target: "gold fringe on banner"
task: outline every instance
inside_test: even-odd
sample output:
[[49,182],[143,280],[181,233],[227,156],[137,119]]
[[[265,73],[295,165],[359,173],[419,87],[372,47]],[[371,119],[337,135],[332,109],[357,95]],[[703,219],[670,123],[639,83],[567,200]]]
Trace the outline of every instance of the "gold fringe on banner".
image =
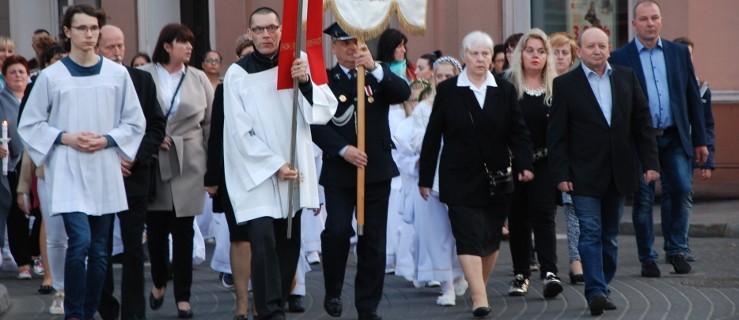
[[393,14],[396,13],[401,28],[409,34],[419,36],[424,34],[426,30],[426,25],[419,26],[411,24],[403,15],[396,0],[392,0],[392,3],[388,11],[388,13],[376,27],[369,29],[359,28],[346,21],[339,11],[337,7],[334,3],[342,0],[326,0],[324,3],[324,10],[330,10],[339,25],[346,33],[356,37],[361,40],[366,41],[374,38],[382,34],[388,27]]
[[411,24],[406,18],[403,13],[400,9],[399,3],[397,1],[393,1],[392,7],[390,11],[392,12],[396,12],[397,19],[402,29],[408,33],[415,36],[424,36],[426,29],[426,25],[419,26]]

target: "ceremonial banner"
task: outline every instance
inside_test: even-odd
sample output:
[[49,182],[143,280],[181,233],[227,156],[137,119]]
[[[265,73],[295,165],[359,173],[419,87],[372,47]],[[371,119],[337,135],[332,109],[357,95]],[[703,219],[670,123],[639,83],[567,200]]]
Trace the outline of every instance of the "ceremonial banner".
[[280,43],[280,49],[278,60],[278,73],[277,90],[293,88],[293,81],[291,73],[291,67],[293,62],[296,57],[296,48],[297,34],[298,0],[284,0],[283,4],[282,25],[282,35]]
[[[306,51],[309,63],[311,76],[314,83],[318,85],[327,84],[327,78],[322,49],[322,20],[323,0],[303,0],[307,4],[307,17],[306,10],[303,10],[302,19],[307,20],[306,27]],[[282,19],[282,36],[280,46],[280,53],[278,63],[278,90],[293,88],[293,81],[290,70],[293,62],[296,57],[296,49],[297,37],[302,35],[297,35],[298,0],[284,0]]]
[[331,9],[336,20],[343,30],[347,33],[361,39],[366,40],[379,36],[388,27],[391,18],[393,14],[397,14],[398,20],[403,30],[412,35],[422,35],[426,29],[426,25],[425,20],[427,8],[427,0],[327,0],[326,5],[327,9]]
[[317,85],[327,84],[328,80],[323,54],[322,39],[323,35],[322,31],[323,27],[323,0],[308,0],[307,17],[306,46],[306,51],[308,56],[311,76],[313,82]]

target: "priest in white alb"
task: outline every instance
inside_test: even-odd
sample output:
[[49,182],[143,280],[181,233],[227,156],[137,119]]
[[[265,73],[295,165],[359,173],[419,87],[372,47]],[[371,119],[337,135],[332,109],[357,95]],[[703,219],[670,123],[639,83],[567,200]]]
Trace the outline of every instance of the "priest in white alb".
[[[316,208],[320,207],[310,124],[324,124],[331,119],[338,103],[327,85],[316,85],[309,76],[307,58],[298,58],[287,65],[292,79],[298,79],[298,88],[277,90],[278,74],[277,62],[280,54],[281,24],[278,14],[272,9],[264,7],[254,11],[250,17],[248,33],[254,44],[255,51],[232,65],[227,71],[224,82],[224,168],[227,186],[237,223],[246,223],[251,243],[252,284],[255,308],[261,319],[285,319],[283,306],[288,297],[295,273],[300,249],[300,211],[304,208]],[[294,90],[299,90],[296,138],[296,162],[290,165],[291,127]],[[290,239],[286,239],[287,231],[289,180],[294,182],[293,209],[295,218]]]

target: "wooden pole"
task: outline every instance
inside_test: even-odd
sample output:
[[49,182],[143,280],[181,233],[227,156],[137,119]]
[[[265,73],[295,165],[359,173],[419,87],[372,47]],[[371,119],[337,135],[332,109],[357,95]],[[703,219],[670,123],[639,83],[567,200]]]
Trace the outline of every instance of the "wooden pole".
[[[293,78],[293,103],[291,127],[290,163],[290,167],[295,169],[297,124],[298,108],[300,95],[298,78]],[[288,185],[288,210],[287,233],[287,239],[291,239],[293,218],[294,214],[293,199],[295,190],[299,181],[299,176],[294,180],[289,180]],[[302,22],[303,0],[298,0],[297,28],[296,37],[295,59],[299,58],[303,47],[302,36]]]
[[[357,68],[357,148],[364,153],[366,151],[365,140],[366,140],[365,135],[366,128],[365,123],[365,67],[360,65]],[[357,168],[357,193],[356,212],[358,235],[363,235],[365,212],[365,168]],[[365,42],[361,39],[357,39],[357,44],[358,50],[368,50],[365,46]]]

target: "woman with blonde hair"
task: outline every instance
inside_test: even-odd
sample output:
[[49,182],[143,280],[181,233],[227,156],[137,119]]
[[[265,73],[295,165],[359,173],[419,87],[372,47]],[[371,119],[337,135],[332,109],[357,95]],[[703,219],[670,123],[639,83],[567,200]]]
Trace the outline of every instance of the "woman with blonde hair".
[[521,296],[527,294],[531,273],[530,266],[531,234],[533,230],[535,241],[535,246],[540,265],[540,277],[544,284],[543,292],[544,298],[552,298],[558,295],[563,289],[557,274],[557,265],[555,223],[556,206],[558,193],[549,173],[546,144],[547,120],[552,98],[552,84],[556,74],[553,51],[547,35],[540,29],[534,28],[522,36],[514,50],[510,68],[508,72],[509,80],[517,90],[518,103],[521,109],[533,143],[533,166],[537,177],[529,182],[516,181],[508,218],[510,234],[509,241],[514,269],[515,279],[510,283],[509,296]]
[[554,56],[555,56],[555,66],[557,75],[561,75],[569,71],[576,62],[576,52],[577,44],[574,38],[570,35],[564,32],[555,32],[550,37],[550,41]]

